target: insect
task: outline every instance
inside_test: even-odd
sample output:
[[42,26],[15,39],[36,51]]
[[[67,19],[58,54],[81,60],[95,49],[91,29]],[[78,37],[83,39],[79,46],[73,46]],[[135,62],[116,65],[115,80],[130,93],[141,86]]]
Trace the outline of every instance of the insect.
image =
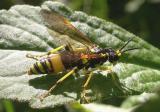
[[[124,50],[125,47],[131,42],[133,38],[131,38],[118,50],[114,50],[111,48],[102,48],[98,46],[94,45],[89,48],[88,47],[80,48],[75,48],[74,50],[70,44],[63,45],[50,51],[45,54],[41,55],[35,55],[29,54],[25,55],[29,58],[31,58],[37,60],[37,62],[32,65],[28,71],[29,76],[30,75],[35,74],[40,74],[57,73],[67,71],[69,72],[63,76],[52,86],[50,88],[47,93],[46,93],[41,96],[41,100],[42,99],[46,97],[60,84],[67,78],[78,71],[82,69],[88,70],[90,68],[96,68],[98,64],[98,66],[100,66],[107,61],[111,62],[112,63],[117,62],[122,54],[126,53],[125,52],[137,49],[138,48],[132,48]],[[59,15],[58,16],[54,15],[55,17],[59,18],[59,17],[64,19],[59,19],[58,23],[59,22],[61,25],[63,22],[64,27],[67,27],[79,37],[84,41],[87,43],[90,42],[86,36],[78,30],[68,21],[64,18]],[[87,79],[83,85],[82,87],[82,91],[81,98],[85,100],[85,102],[89,102],[86,98],[86,94],[85,92],[86,88],[90,81],[93,74],[93,71],[89,71],[88,75],[87,73],[86,75]],[[108,66],[107,69],[109,68]]]

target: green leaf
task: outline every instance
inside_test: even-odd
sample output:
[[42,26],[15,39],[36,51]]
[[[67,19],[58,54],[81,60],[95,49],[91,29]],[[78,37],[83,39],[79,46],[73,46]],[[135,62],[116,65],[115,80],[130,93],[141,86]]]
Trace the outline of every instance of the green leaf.
[[122,56],[119,62],[113,69],[114,73],[109,74],[104,72],[100,73],[95,73],[88,87],[94,95],[91,95],[91,100],[103,103],[103,99],[104,100],[111,98],[130,95],[138,93],[149,92],[155,92],[160,85],[159,81],[160,75],[160,51],[156,48],[131,33],[112,23],[95,17],[89,16],[82,12],[77,11],[73,11],[67,7],[60,3],[56,2],[47,1],[42,4],[42,7],[38,7],[26,5],[17,5],[12,7],[8,10],[0,10],[0,70],[0,99],[4,99],[15,100],[19,102],[27,102],[31,108],[57,108],[67,103],[75,101],[79,101],[80,97],[81,87],[84,82],[84,77],[82,76],[76,79],[73,77],[68,78],[63,84],[58,87],[54,90],[53,94],[41,101],[38,97],[49,89],[49,87],[53,85],[61,75],[30,75],[30,77],[27,73],[27,71],[34,62],[35,64],[35,60],[26,58],[26,53],[40,54],[46,52],[51,49],[61,45],[65,44],[65,41],[69,41],[75,46],[81,44],[70,37],[66,35],[63,35],[53,29],[47,27],[40,12],[41,9],[47,8],[53,11],[53,10],[65,17],[69,19],[75,27],[87,35],[89,39],[99,46],[104,47],[110,47],[114,49],[118,49],[130,38],[135,37],[133,41],[126,48],[140,47],[141,49],[130,52]]
[[159,95],[153,95],[152,98],[148,99],[146,102],[142,103],[139,107],[135,108],[134,112],[145,112],[158,111],[156,112],[160,111],[160,107],[159,106],[160,102],[160,98]]
[[160,111],[159,105],[160,103],[160,96],[158,94],[152,93],[144,93],[140,95],[137,95],[131,96],[124,101],[121,106],[121,107],[126,109],[128,108],[133,108],[131,109],[132,111],[133,112],[145,112],[158,111],[156,112]]
[[143,104],[149,101],[150,100],[157,99],[158,97],[158,95],[154,93],[144,93],[140,95],[135,95],[131,96],[124,101],[121,105],[122,108],[131,108],[138,105]]
[[106,112],[106,110],[110,112],[118,112],[116,111],[121,112],[130,112],[130,110],[128,109],[122,109],[109,105],[105,106],[107,105],[93,104],[85,104],[81,105],[77,103],[72,103],[74,104],[69,104],[66,106],[68,111],[71,112],[100,112],[98,111],[102,112]]
[[13,107],[12,102],[5,100],[3,101],[6,111],[7,112],[14,112],[14,108]]

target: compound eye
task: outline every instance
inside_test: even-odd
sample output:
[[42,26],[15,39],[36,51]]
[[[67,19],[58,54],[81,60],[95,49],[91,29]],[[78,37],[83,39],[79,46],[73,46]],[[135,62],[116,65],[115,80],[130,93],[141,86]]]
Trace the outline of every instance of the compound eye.
[[118,57],[115,52],[113,52],[113,51],[109,53],[109,61],[112,62],[119,60],[118,59]]
[[110,52],[110,56],[113,57],[115,57],[115,53],[114,52]]

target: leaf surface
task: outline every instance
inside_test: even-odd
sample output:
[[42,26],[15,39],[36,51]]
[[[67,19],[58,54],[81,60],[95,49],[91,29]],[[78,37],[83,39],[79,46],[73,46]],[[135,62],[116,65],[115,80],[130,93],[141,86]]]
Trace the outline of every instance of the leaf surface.
[[[55,11],[70,20],[73,25],[79,30],[88,36],[89,39],[96,44],[102,47],[110,47],[114,49],[118,49],[130,38],[135,37],[133,41],[126,48],[140,47],[141,49],[130,52],[122,56],[119,62],[113,69],[114,73],[113,74],[101,73],[95,73],[93,78],[88,88],[90,88],[94,94],[92,98],[94,101],[98,101],[100,102],[104,99],[113,98],[111,97],[127,96],[133,94],[135,94],[134,91],[138,91],[139,93],[148,92],[155,92],[160,85],[159,78],[160,80],[160,50],[156,48],[144,41],[138,37],[118,26],[110,22],[100,19],[96,17],[90,16],[82,12],[77,11],[73,11],[67,7],[60,3],[48,1],[43,3],[41,7],[30,6],[28,5],[17,5],[12,7],[8,10],[0,10],[0,79],[0,99],[6,99],[15,100],[19,102],[28,102],[32,108],[53,108],[58,107],[72,101],[79,101],[81,89],[83,82],[84,77],[77,78],[71,77],[65,81],[63,84],[56,88],[52,95],[46,98],[41,102],[38,97],[42,94],[52,85],[53,85],[60,76],[57,76],[53,74],[49,75],[34,75],[28,76],[27,71],[32,64],[35,63],[35,60],[26,58],[26,53],[40,54],[46,52],[51,49],[61,45],[65,44],[66,41],[73,43],[73,46],[77,46],[82,45],[76,41],[72,38],[59,32],[47,27],[40,13],[40,10],[46,8],[51,11]],[[126,87],[132,90],[126,92],[123,86],[116,86],[120,84],[120,81]]]

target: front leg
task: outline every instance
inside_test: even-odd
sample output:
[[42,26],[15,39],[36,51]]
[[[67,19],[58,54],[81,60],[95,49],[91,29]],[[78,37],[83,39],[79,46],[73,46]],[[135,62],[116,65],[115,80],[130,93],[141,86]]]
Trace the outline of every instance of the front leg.
[[102,66],[97,67],[97,69],[104,71],[108,71],[109,73],[113,72],[113,63],[112,65],[106,66],[100,65]]
[[111,75],[111,77],[116,87],[120,90],[125,93],[124,90],[123,86],[119,80],[117,76],[114,72],[113,69],[113,65],[117,64],[115,63],[110,66],[103,66],[103,65],[99,67],[98,66],[99,70],[106,71],[108,71],[109,75]]

